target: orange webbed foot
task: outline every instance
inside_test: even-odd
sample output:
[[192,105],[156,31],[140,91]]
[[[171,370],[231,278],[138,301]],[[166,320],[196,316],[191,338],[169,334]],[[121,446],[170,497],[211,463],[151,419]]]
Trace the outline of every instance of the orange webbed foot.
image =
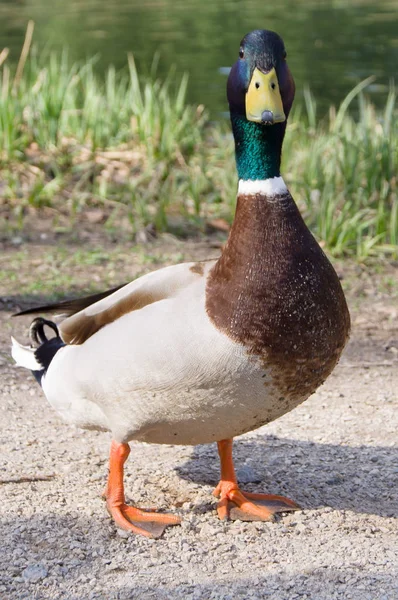
[[[227,481],[220,481],[214,492],[215,496],[220,498],[217,508],[218,517],[222,520],[231,519],[231,520],[254,521],[272,521],[276,513],[298,510],[300,508],[295,502],[285,497],[277,495],[262,494],[246,492],[242,492],[237,485]],[[256,502],[251,501],[256,500]]]
[[218,448],[221,466],[221,480],[214,492],[215,496],[220,498],[217,508],[218,515],[221,520],[229,519],[247,521],[268,521],[273,520],[275,513],[298,510],[300,507],[293,501],[283,496],[244,492],[241,491],[238,485],[235,473],[232,456],[232,439],[218,441]]
[[102,497],[106,500],[107,510],[118,527],[124,530],[128,531],[151,538],[157,538],[162,535],[166,527],[180,524],[181,520],[178,516],[167,514],[158,513],[153,510],[147,510],[127,505],[125,501],[123,481],[123,470],[124,464],[130,452],[129,444],[121,443],[112,440],[110,456],[110,468],[108,482]]
[[169,514],[165,514],[154,512],[149,512],[123,503],[117,506],[113,505],[107,500],[107,509],[117,526],[122,529],[151,538],[159,538],[163,533],[167,526],[176,525],[181,524],[181,519],[177,516]]

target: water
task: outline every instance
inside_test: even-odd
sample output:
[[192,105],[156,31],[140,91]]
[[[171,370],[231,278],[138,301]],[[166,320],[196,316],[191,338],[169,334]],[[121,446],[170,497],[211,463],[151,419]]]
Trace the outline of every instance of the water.
[[349,90],[360,80],[373,74],[378,78],[369,91],[374,102],[381,106],[385,103],[389,82],[393,77],[398,82],[398,0],[280,0],[276,3],[259,0],[238,1],[194,0],[151,0],[147,2],[120,0],[4,0],[0,2],[0,48],[7,46],[11,51],[9,60],[17,62],[28,18],[35,21],[34,41],[41,48],[60,48],[67,46],[73,59],[82,59],[99,53],[98,70],[111,63],[119,67],[126,65],[126,52],[133,52],[139,68],[148,71],[155,52],[160,52],[159,74],[164,75],[173,63],[180,74],[186,71],[190,74],[188,100],[198,104],[205,104],[215,117],[227,109],[225,97],[226,70],[237,58],[240,40],[246,32],[256,28],[274,29],[284,38],[288,53],[288,62],[296,81],[298,97],[302,96],[303,85],[308,85],[316,98],[320,113],[324,112],[331,103],[338,104]]

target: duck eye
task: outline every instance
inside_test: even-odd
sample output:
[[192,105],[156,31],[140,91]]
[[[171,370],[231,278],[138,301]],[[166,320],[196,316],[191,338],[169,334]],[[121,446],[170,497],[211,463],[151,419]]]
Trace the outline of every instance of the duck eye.
[[240,47],[239,53],[239,57],[242,58],[244,57],[244,50],[241,48]]

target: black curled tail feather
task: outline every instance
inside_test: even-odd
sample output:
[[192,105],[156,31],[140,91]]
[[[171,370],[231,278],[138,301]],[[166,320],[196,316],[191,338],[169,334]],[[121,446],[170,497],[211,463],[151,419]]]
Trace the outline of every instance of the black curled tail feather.
[[[33,343],[38,346],[35,351],[35,356],[36,360],[43,368],[32,372],[39,384],[41,384],[42,379],[55,355],[65,344],[60,337],[57,325],[52,321],[39,317],[32,321],[29,331],[29,335]],[[48,338],[45,331],[45,326],[53,330],[55,334],[55,336]]]
[[30,326],[29,331],[29,336],[34,344],[39,346],[49,341],[49,338],[45,335],[44,327],[47,326],[53,330],[57,338],[60,338],[58,328],[56,324],[52,321],[39,317],[33,320]]

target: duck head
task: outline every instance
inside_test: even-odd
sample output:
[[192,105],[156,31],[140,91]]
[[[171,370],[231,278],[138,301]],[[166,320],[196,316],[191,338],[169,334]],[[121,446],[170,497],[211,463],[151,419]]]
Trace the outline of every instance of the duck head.
[[[240,45],[238,61],[232,67],[228,80],[227,93],[236,147],[236,155],[238,174],[241,179],[262,179],[279,176],[281,148],[286,127],[286,122],[293,102],[295,89],[294,81],[287,64],[284,42],[278,34],[267,30],[255,30],[245,36]],[[252,158],[257,154],[257,159]]]
[[264,30],[255,30],[245,36],[241,42],[239,52],[239,58],[232,68],[229,77],[227,87],[227,95],[231,113],[245,116],[247,120],[265,125],[272,125],[285,122],[290,111],[294,97],[295,88],[294,81],[287,64],[286,59],[287,55],[284,43],[280,36],[272,31]]

